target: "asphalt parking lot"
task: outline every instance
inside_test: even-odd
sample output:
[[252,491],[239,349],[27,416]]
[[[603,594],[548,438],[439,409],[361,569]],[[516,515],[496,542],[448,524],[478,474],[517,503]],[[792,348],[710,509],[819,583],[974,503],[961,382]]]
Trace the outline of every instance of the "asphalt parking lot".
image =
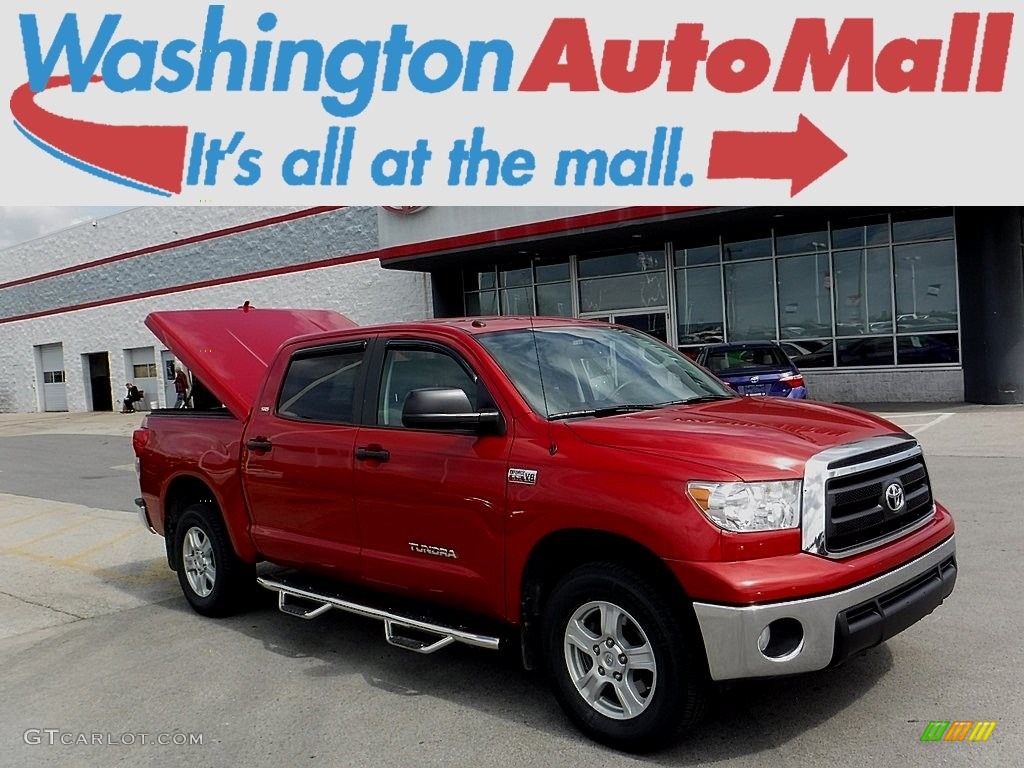
[[[455,647],[426,658],[386,645],[379,623],[333,614],[305,623],[277,612],[271,599],[250,614],[214,622],[190,612],[164,559],[162,540],[143,531],[130,504],[136,492],[129,435],[139,417],[114,415],[0,415],[0,766],[218,765],[489,766],[758,765],[1020,766],[1024,747],[1020,692],[1024,687],[1024,638],[1020,591],[1024,480],[1024,408],[904,406],[879,410],[919,437],[927,453],[936,494],[957,516],[960,574],[956,591],[939,611],[883,646],[864,653],[838,669],[793,678],[736,684],[723,689],[707,722],[671,751],[640,757],[623,756],[582,739],[566,721],[539,676],[523,673],[496,654]],[[921,743],[921,733],[930,720],[997,721],[987,743]]]

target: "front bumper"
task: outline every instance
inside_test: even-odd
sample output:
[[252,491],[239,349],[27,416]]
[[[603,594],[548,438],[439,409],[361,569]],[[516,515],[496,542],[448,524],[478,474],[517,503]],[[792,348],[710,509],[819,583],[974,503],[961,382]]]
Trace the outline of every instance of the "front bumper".
[[[930,613],[951,593],[956,580],[955,537],[950,537],[927,553],[878,577],[850,588],[813,598],[754,606],[729,606],[695,602],[694,608],[703,636],[711,677],[718,680],[785,675],[819,670],[888,639]],[[769,624],[778,629],[774,634],[780,642],[769,641],[764,651],[759,647],[759,638]]]

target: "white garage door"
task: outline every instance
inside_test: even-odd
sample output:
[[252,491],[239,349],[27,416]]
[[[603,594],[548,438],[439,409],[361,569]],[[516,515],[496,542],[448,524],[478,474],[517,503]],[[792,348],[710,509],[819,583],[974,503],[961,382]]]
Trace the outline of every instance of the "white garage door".
[[67,398],[62,344],[53,344],[39,347],[43,379],[43,409],[47,412],[60,412],[67,411]]
[[164,381],[164,391],[166,407],[171,409],[177,401],[177,395],[174,384],[176,369],[176,361],[171,352],[165,350],[161,352],[161,371]]
[[131,373],[131,382],[144,393],[143,401],[134,405],[137,410],[148,410],[151,402],[158,401],[158,391],[161,386],[157,368],[154,348],[149,347],[128,350],[129,364],[129,369]]

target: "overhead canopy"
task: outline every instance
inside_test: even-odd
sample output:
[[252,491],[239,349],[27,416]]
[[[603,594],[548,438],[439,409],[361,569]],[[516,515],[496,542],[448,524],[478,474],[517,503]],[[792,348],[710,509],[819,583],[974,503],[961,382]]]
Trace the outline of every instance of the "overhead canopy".
[[203,310],[156,312],[147,317],[145,323],[169,350],[239,419],[246,418],[261,388],[266,372],[276,353],[283,343],[293,338],[322,332],[348,330],[358,325],[339,313],[323,310],[257,309],[247,306],[231,310]]

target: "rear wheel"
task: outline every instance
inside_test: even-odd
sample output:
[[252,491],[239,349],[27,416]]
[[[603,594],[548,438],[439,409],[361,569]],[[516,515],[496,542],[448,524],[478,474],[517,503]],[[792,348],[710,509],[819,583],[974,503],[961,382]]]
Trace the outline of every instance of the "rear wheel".
[[545,612],[545,651],[557,699],[573,721],[591,737],[610,746],[631,751],[645,751],[661,747],[699,719],[703,711],[707,684],[706,675],[691,648],[692,638],[671,599],[642,576],[619,564],[606,563],[585,565],[569,573],[553,591]]
[[223,616],[243,610],[249,606],[254,589],[255,569],[253,565],[242,562],[233,550],[224,525],[216,510],[205,504],[196,504],[186,509],[176,525],[176,568],[181,588],[189,603],[198,613],[209,616]]

